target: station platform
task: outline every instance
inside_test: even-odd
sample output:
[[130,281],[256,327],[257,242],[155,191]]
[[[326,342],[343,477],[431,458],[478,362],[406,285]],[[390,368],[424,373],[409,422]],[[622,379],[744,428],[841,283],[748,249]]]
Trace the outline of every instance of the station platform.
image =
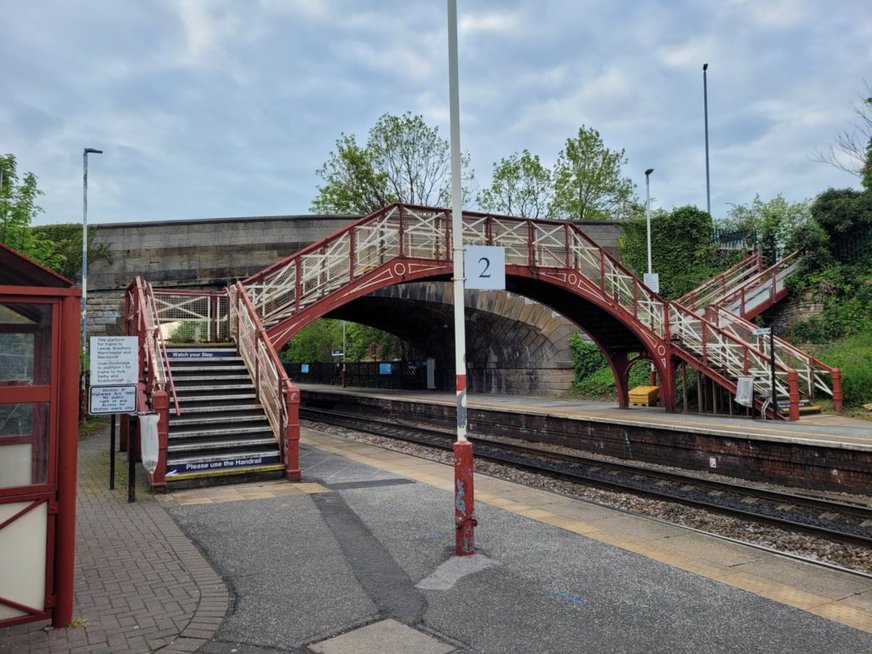
[[43,632],[41,625],[24,625],[0,631],[0,652],[148,652],[377,654],[630,652],[845,653],[872,652],[872,578],[823,568],[670,525],[476,474],[476,556],[459,558],[453,556],[453,467],[304,429],[301,446],[302,483],[275,482],[179,491],[166,496],[140,492],[137,503],[127,504],[126,490],[106,491],[106,433],[87,436],[80,445],[79,518],[75,628]]
[[[684,413],[667,413],[660,407],[633,406],[620,410],[615,402],[533,396],[469,393],[468,407],[533,414],[622,425],[653,425],[668,430],[691,430],[695,432],[726,436],[741,436],[746,438],[804,445],[816,445],[872,452],[872,422],[829,414],[804,415],[799,421],[775,420],[763,420],[758,417]],[[397,400],[416,403],[455,406],[456,401],[454,392],[434,391],[416,391],[333,386],[312,384],[297,384],[301,391]]]

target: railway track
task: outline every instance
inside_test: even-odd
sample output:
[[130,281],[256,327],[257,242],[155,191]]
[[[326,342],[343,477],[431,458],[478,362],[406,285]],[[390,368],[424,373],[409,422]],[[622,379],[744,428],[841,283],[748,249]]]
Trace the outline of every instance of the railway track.
[[[743,484],[702,479],[696,475],[658,470],[585,456],[584,452],[574,453],[558,452],[533,444],[512,443],[470,435],[478,460],[487,460],[559,479],[681,504],[826,538],[842,543],[872,547],[872,506],[807,496],[787,491],[777,492]],[[350,415],[303,407],[300,418],[440,449],[450,449],[455,435],[446,431],[418,426],[404,425],[359,415]]]

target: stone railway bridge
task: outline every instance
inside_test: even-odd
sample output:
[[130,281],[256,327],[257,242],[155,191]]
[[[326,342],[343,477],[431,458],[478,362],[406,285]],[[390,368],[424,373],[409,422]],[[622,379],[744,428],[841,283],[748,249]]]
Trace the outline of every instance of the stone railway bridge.
[[[157,288],[224,289],[228,283],[248,276],[348,225],[358,216],[273,216],[108,224],[97,225],[94,244],[105,248],[109,258],[93,260],[89,265],[88,328],[89,335],[121,334],[124,290],[137,275],[142,275]],[[467,332],[470,391],[516,394],[560,393],[571,386],[573,356],[568,339],[579,328],[558,313],[530,299],[506,292],[467,291]],[[449,282],[423,281],[381,289],[341,307],[328,315],[384,329],[415,345],[419,351],[436,359],[438,377],[443,388],[453,387],[453,362],[451,286]],[[580,223],[583,232],[616,258],[619,226],[614,223]]]

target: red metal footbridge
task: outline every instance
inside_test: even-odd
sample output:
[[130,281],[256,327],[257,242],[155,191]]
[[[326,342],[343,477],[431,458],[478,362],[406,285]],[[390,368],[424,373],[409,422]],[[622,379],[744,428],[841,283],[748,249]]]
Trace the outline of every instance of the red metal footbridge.
[[[770,351],[769,340],[753,336],[754,324],[747,321],[786,295],[784,281],[796,264],[795,256],[769,267],[755,254],[679,300],[667,301],[651,290],[571,222],[536,220],[464,211],[462,222],[464,245],[498,245],[505,249],[507,291],[533,299],[573,321],[597,343],[614,373],[619,407],[629,407],[628,371],[638,360],[652,363],[658,379],[661,405],[668,413],[676,410],[676,370],[689,368],[734,394],[740,379],[751,380],[754,409],[772,417],[800,418],[800,405],[822,394],[832,395],[837,411],[841,408],[840,373],[777,338]],[[129,333],[140,335],[144,372],[142,402],[161,413],[160,432],[165,466],[170,412],[179,415],[186,410],[174,383],[167,346],[168,326],[198,325],[205,340],[233,340],[254,384],[258,403],[265,409],[288,477],[299,477],[297,454],[299,393],[287,377],[275,353],[306,325],[373,291],[393,285],[426,280],[449,280],[452,274],[451,215],[448,209],[392,204],[357,221],[219,293],[206,294],[154,289],[140,278],[130,286],[125,314]],[[152,483],[163,484],[159,469]],[[775,388],[772,393],[773,357]]]

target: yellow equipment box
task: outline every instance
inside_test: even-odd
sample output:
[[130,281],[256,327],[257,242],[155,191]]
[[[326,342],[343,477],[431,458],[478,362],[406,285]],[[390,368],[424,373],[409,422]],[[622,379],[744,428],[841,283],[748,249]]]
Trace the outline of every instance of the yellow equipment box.
[[642,406],[653,406],[657,404],[659,397],[659,386],[639,386],[629,390],[629,400],[631,405]]

